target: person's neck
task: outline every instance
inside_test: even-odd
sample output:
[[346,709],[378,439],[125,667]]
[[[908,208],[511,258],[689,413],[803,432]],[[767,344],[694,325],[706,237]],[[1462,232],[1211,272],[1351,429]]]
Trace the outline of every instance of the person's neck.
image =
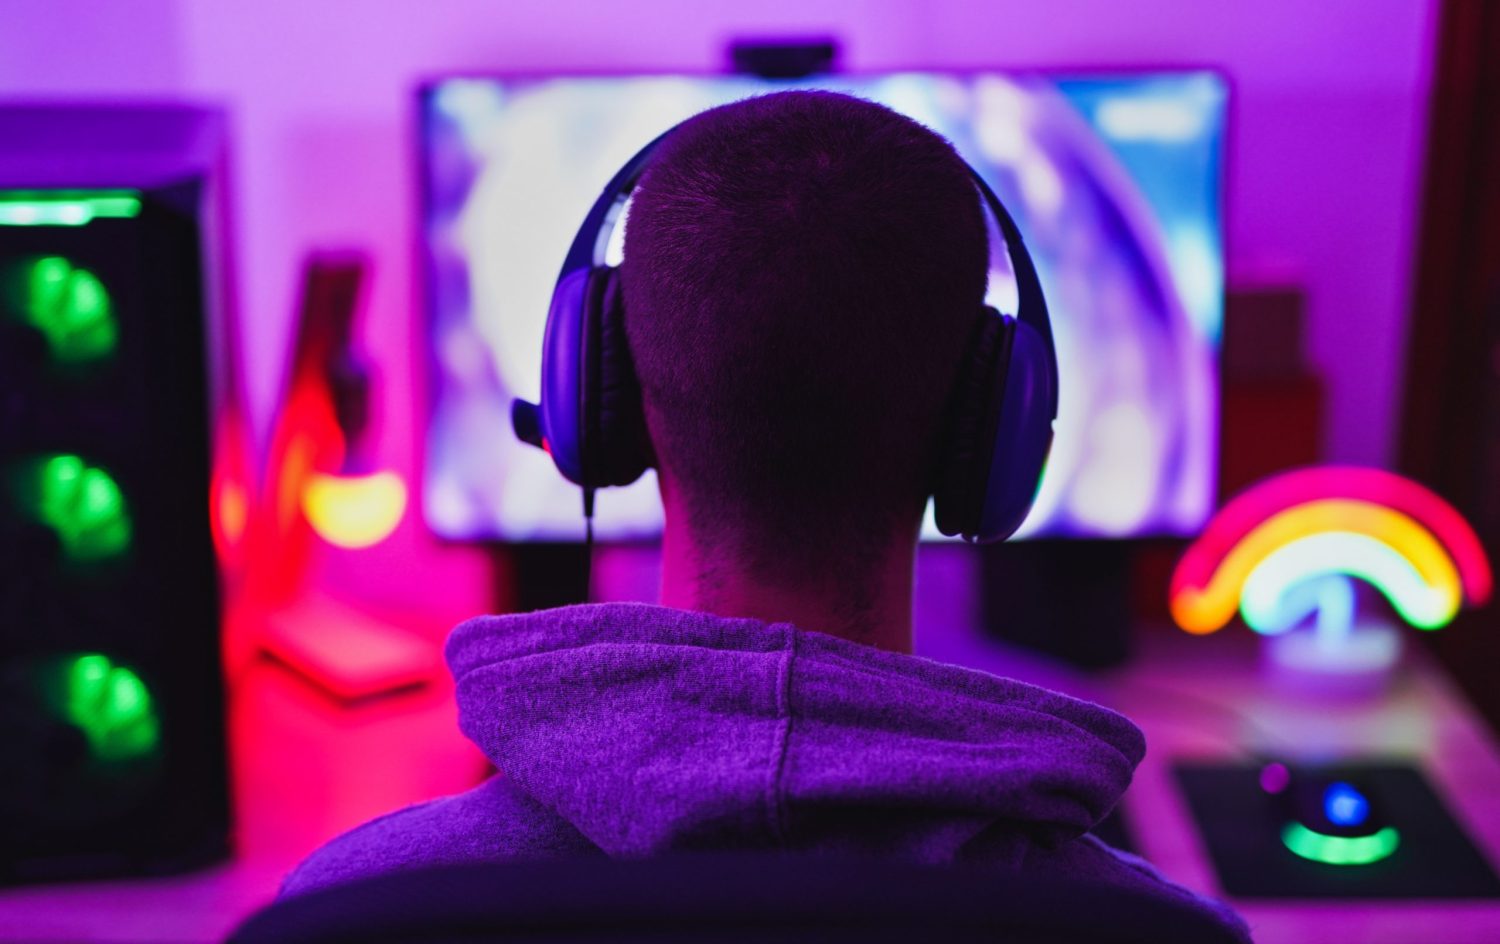
[[[703,550],[669,514],[663,535],[661,604],[726,617],[752,618],[767,622],[787,622],[805,630],[813,630],[899,653],[912,653],[911,614],[915,542],[893,543],[861,588],[816,574],[800,581],[770,580],[745,570],[739,555],[721,551],[722,560]],[[830,572],[837,573],[838,561],[829,561]],[[852,614],[858,614],[857,623],[851,623]]]

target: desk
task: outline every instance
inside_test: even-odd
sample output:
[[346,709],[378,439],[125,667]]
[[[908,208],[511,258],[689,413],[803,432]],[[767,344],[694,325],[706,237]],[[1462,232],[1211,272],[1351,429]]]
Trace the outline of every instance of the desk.
[[[462,790],[485,776],[484,760],[457,733],[450,691],[443,686],[342,710],[280,667],[261,660],[234,682],[231,709],[239,852],[232,864],[177,878],[14,889],[0,892],[0,940],[143,942],[161,943],[214,941],[272,895],[283,873],[320,842],[374,815],[427,797]],[[953,632],[926,627],[966,624],[955,612],[918,613],[918,652],[928,657],[1020,678],[1107,705],[1133,718],[1146,732],[1150,750],[1124,800],[1125,813],[1144,854],[1169,875],[1191,887],[1217,895],[1215,878],[1169,770],[1170,761],[1183,757],[1230,758],[1261,752],[1306,758],[1351,753],[1394,755],[1420,764],[1492,863],[1500,862],[1500,754],[1493,739],[1441,673],[1417,652],[1387,698],[1374,702],[1336,702],[1271,690],[1257,671],[1256,638],[1241,630],[1196,639],[1163,627],[1139,633],[1139,656],[1128,668],[1090,675],[996,643],[975,632]],[[1262,944],[1365,942],[1460,944],[1500,941],[1500,904],[1319,903],[1239,903]],[[958,610],[968,609],[959,589],[927,583],[924,592]]]
[[[1187,758],[1229,760],[1268,756],[1315,761],[1376,754],[1419,765],[1492,866],[1500,866],[1500,750],[1487,728],[1437,666],[1415,644],[1386,696],[1375,700],[1331,699],[1315,693],[1279,688],[1259,668],[1258,638],[1244,629],[1194,638],[1168,627],[1150,627],[1137,633],[1138,656],[1127,668],[1089,675],[992,642],[974,634],[930,634],[917,646],[921,655],[1026,680],[1102,704],[1129,716],[1147,735],[1148,753],[1123,801],[1127,823],[1143,854],[1166,874],[1194,889],[1224,898],[1186,805],[1171,776],[1171,762]],[[1234,901],[1262,944],[1365,942],[1385,944],[1493,944],[1500,941],[1500,900],[1485,902],[1304,902]]]

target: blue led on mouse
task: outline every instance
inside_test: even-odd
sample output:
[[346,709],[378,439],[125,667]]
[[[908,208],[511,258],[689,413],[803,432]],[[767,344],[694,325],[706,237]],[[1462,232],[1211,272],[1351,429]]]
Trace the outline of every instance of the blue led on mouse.
[[1324,814],[1328,821],[1338,826],[1347,827],[1356,827],[1365,823],[1369,816],[1370,806],[1368,799],[1357,789],[1345,781],[1336,781],[1325,789],[1323,799]]
[[1337,777],[1333,772],[1292,768],[1283,790],[1266,792],[1280,794],[1284,818],[1280,833],[1283,847],[1301,858],[1330,865],[1347,866],[1367,865],[1389,858],[1400,845],[1400,833],[1381,813],[1368,788],[1351,777]]

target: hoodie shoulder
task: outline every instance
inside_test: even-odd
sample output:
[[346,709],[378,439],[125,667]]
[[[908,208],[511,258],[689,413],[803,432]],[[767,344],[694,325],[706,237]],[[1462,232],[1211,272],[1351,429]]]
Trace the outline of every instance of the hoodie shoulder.
[[1101,882],[1176,901],[1208,914],[1247,944],[1252,940],[1248,925],[1235,911],[1222,902],[1196,893],[1166,878],[1144,859],[1114,848],[1091,834],[1085,834],[1077,839],[1052,848],[1034,846],[1022,865],[1024,869],[1053,871],[1081,879]]
[[375,818],[329,841],[306,858],[283,881],[278,897],[285,898],[372,876],[417,868],[522,858],[548,858],[598,853],[598,849],[568,823],[515,788],[504,775],[495,775],[471,791],[418,804]]

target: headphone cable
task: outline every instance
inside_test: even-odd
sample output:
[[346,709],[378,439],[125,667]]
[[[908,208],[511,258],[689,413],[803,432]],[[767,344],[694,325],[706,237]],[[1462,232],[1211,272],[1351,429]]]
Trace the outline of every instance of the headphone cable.
[[583,505],[585,524],[584,596],[584,603],[591,602],[592,567],[594,550],[594,538],[592,522],[594,510],[594,489],[586,485],[583,489]]

